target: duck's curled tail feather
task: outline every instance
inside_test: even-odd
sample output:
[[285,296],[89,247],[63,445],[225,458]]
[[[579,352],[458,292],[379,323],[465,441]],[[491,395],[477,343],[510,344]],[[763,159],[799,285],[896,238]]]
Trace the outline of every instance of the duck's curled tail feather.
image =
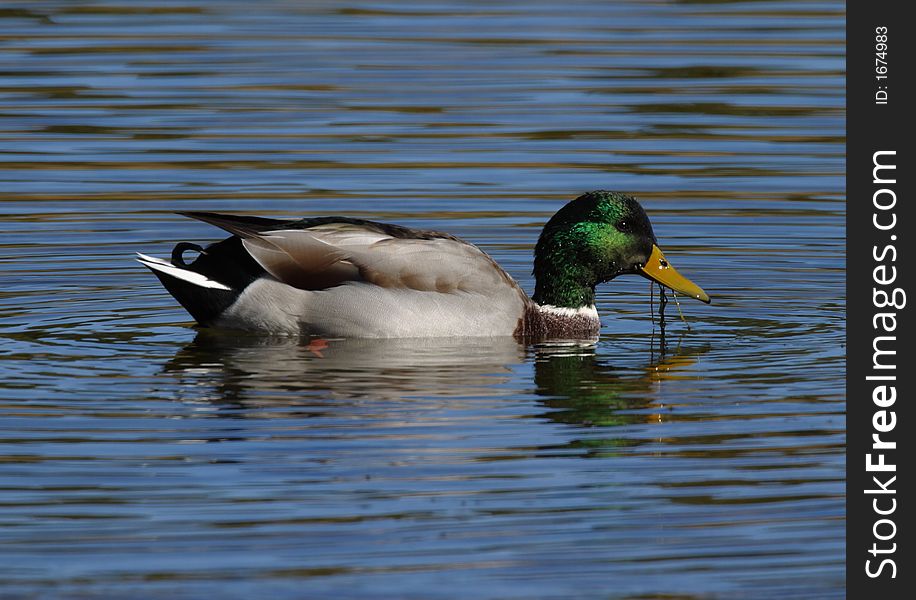
[[[178,243],[172,253],[171,262],[138,253],[137,260],[151,270],[169,292],[192,316],[200,325],[209,325],[227,310],[253,281],[265,274],[264,270],[251,258],[238,237],[231,237],[204,248],[187,242]],[[200,253],[191,263],[185,263],[183,255],[188,250],[195,250]]]

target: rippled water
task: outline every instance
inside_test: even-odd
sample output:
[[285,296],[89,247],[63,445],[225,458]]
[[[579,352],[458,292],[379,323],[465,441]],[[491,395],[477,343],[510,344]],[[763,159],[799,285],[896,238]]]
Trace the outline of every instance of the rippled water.
[[[6,2],[0,12],[0,564],[2,596],[154,597],[601,598],[818,598],[844,596],[844,12],[840,2],[439,2],[121,2]],[[603,334],[596,346],[534,347],[508,340],[332,341],[329,346],[197,330],[155,278],[131,259],[134,250],[164,257],[176,241],[213,242],[220,233],[171,211],[198,209],[276,216],[346,215],[449,231],[481,245],[530,291],[532,247],[543,222],[569,198],[598,187],[635,193],[647,208],[666,256],[714,297],[714,304],[681,303],[692,330],[669,317],[667,353],[661,355],[643,278],[622,278],[598,290]]]

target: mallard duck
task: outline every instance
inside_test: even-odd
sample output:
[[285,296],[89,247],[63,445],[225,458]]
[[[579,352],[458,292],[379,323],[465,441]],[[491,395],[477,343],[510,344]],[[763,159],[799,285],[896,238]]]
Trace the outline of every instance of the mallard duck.
[[[382,338],[483,336],[594,337],[601,325],[595,305],[595,286],[624,274],[637,273],[681,294],[709,303],[711,298],[699,287],[677,272],[662,254],[645,211],[632,196],[606,191],[593,191],[566,204],[547,222],[536,245],[534,260],[535,291],[531,299],[493,259],[476,246],[449,234],[344,217],[323,217],[288,220],[198,212],[178,213],[222,228],[233,236],[205,247],[186,242],[177,243],[169,261],[138,254],[138,261],[151,269],[166,288],[200,325],[260,331],[276,334],[305,334],[329,337],[367,337]],[[184,257],[189,250],[198,254],[189,264]]]

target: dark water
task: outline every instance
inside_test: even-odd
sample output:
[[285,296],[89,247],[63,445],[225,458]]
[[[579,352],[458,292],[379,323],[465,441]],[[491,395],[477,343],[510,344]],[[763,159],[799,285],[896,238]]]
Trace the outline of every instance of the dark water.
[[[0,10],[0,591],[2,597],[620,598],[827,598],[844,596],[844,13],[840,2],[362,2],[119,2],[6,2]],[[275,216],[341,214],[446,230],[480,244],[530,291],[530,255],[541,224],[568,198],[597,187],[636,193],[647,208],[666,256],[714,297],[712,306],[682,302],[690,333],[669,306],[668,352],[661,356],[643,278],[621,279],[599,289],[602,338],[595,346],[525,347],[511,340],[303,343],[198,331],[131,253],[165,256],[176,240],[213,241],[219,232],[171,213],[198,208]]]

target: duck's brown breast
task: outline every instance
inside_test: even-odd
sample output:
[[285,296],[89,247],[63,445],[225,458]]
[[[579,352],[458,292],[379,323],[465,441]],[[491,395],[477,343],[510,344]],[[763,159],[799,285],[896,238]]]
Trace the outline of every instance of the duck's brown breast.
[[528,338],[560,338],[569,339],[592,338],[600,332],[600,322],[595,305],[583,307],[577,309],[544,305],[540,305],[531,301],[526,307],[523,315],[519,320],[515,333],[515,337]]

